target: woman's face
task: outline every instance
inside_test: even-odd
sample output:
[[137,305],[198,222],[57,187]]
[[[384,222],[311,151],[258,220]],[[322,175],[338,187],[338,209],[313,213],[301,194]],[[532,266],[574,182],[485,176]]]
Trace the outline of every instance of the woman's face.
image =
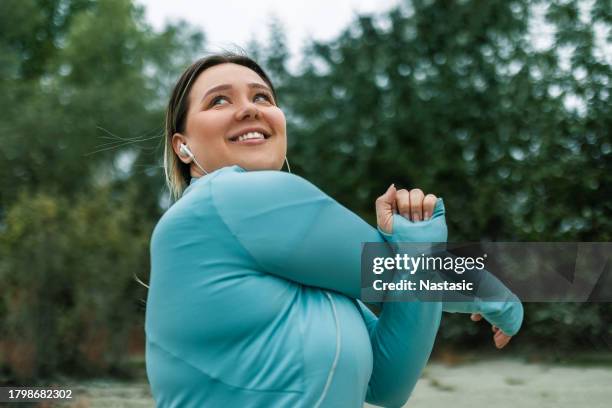
[[[189,95],[189,109],[187,113],[185,132],[174,134],[172,141],[174,150],[182,161],[190,163],[190,159],[179,155],[180,143],[186,143],[193,153],[199,164],[208,172],[230,165],[238,165],[248,170],[281,170],[286,153],[286,122],[283,112],[277,107],[270,88],[257,73],[246,67],[231,63],[224,63],[207,69],[201,73],[193,85]],[[191,176],[200,176],[201,171],[191,163]]]

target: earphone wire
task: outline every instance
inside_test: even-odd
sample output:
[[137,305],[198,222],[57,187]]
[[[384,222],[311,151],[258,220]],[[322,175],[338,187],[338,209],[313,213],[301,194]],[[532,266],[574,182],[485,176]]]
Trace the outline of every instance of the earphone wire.
[[198,163],[198,161],[194,158],[196,157],[192,155],[191,157],[197,167],[206,175],[210,174]]
[[285,162],[287,166],[287,169],[289,173],[293,173],[291,171],[291,169],[286,155],[285,158]]

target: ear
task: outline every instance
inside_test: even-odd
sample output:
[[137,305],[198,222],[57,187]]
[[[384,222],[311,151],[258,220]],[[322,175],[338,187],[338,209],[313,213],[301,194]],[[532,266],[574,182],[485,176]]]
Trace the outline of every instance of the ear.
[[182,143],[186,144],[186,140],[184,136],[180,133],[176,133],[172,136],[172,140],[171,144],[174,151],[177,156],[183,163],[188,164],[192,162],[191,158],[185,155],[180,151],[180,147]]

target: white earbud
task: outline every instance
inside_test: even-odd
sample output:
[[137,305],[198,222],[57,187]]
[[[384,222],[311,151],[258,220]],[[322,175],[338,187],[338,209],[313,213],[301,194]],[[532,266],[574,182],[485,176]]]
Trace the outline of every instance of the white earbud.
[[182,155],[189,157],[193,159],[194,157],[193,153],[191,151],[187,145],[183,143],[181,143],[180,147],[180,151]]
[[192,159],[196,166],[205,174],[209,174],[198,162],[190,149],[185,143],[181,143],[179,150],[181,154],[181,155],[186,156]]

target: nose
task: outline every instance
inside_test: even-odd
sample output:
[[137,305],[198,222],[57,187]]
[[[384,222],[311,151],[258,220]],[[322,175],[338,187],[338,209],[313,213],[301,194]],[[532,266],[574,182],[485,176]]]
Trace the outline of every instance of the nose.
[[236,113],[236,120],[243,120],[247,118],[254,119],[259,118],[260,113],[256,105],[252,101],[247,101]]

